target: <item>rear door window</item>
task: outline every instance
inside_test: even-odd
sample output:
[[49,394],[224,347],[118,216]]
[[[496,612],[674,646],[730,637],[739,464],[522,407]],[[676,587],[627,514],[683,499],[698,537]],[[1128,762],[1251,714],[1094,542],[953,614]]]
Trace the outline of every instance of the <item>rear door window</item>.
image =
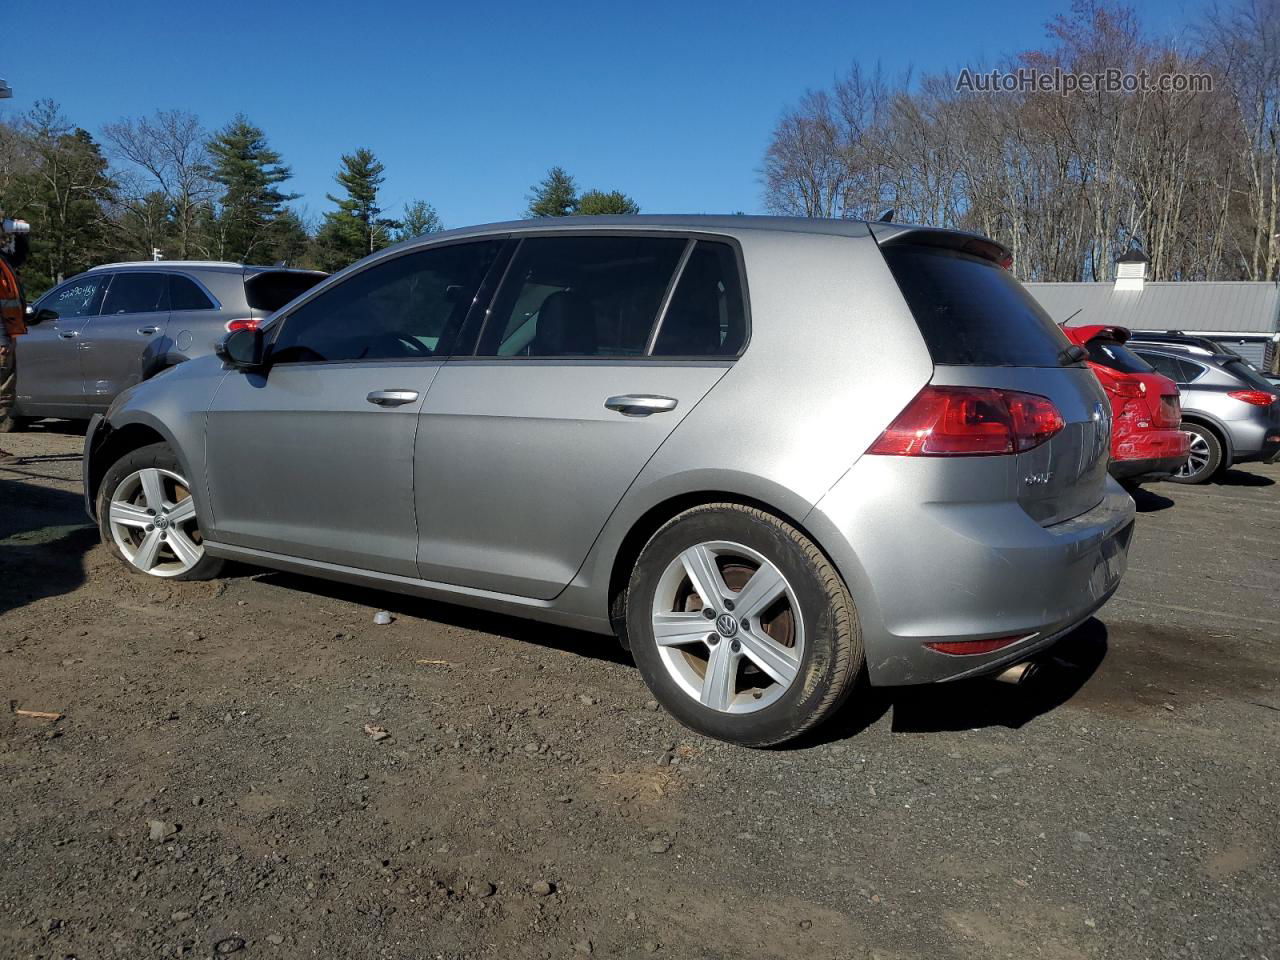
[[511,262],[478,346],[477,355],[503,357],[643,357],[669,283],[688,241],[684,238],[604,236],[540,236],[524,238]]
[[1007,270],[989,260],[956,250],[908,242],[894,242],[882,246],[883,255],[917,323],[935,364],[1059,367],[1070,342],[1036,300]]
[[169,311],[169,292],[168,275],[161,272],[115,273],[108,289],[101,315],[136,314]]
[[1114,340],[1102,338],[1094,338],[1085,345],[1091,362],[1120,372],[1131,373],[1153,373],[1153,367],[1124,345]]

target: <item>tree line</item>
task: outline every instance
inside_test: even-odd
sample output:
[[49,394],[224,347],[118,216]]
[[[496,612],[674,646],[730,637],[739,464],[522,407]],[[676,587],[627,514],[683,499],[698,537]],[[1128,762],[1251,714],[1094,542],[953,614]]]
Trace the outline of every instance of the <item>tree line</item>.
[[[69,276],[102,262],[152,259],[154,251],[164,259],[208,259],[337,270],[392,243],[444,229],[436,209],[423,198],[407,202],[396,217],[388,216],[380,198],[386,168],[371,150],[362,147],[342,156],[335,177],[336,190],[325,197],[335,207],[313,222],[291,205],[301,196],[286,189],[293,171],[260,128],[242,114],[211,133],[194,114],[181,110],[159,110],[147,117],[127,118],[103,126],[98,137],[68,121],[57,104],[45,99],[17,119],[0,119],[0,211],[31,222],[31,255],[22,273],[30,298]],[[526,216],[639,212],[633,200],[616,191],[578,193],[573,177],[557,166],[530,196]]]
[[851,69],[826,89],[809,91],[779,119],[763,160],[766,206],[773,212],[809,216],[874,218],[891,208],[895,219],[977,231],[998,239],[1013,251],[1016,272],[1025,280],[1111,280],[1114,258],[1136,243],[1151,257],[1151,277],[1166,280],[1276,280],[1280,272],[1280,0],[1244,0],[1208,11],[1192,28],[1189,43],[1147,36],[1136,11],[1121,5],[1083,0],[1047,25],[1047,44],[1001,63],[1002,69],[1087,75],[1115,68],[1129,74],[1209,76],[1212,91],[992,92],[957,82],[958,72],[889,79],[879,70]]

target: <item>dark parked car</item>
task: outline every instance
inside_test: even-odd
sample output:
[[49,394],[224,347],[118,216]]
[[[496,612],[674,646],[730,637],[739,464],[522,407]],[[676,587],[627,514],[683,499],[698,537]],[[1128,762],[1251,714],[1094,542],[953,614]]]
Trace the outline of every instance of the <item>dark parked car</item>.
[[1183,413],[1182,428],[1192,434],[1190,454],[1187,464],[1171,478],[1177,482],[1198,483],[1207,481],[1234,464],[1255,461],[1273,462],[1280,453],[1280,398],[1274,386],[1235,354],[1216,354],[1208,356],[1175,346],[1148,346],[1130,341],[1129,348],[1157,370],[1178,383]]
[[29,332],[16,339],[17,396],[12,427],[20,429],[28,421],[46,417],[86,420],[105,409],[123,389],[190,358],[211,354],[217,342],[230,331],[255,326],[273,312],[324,279],[326,273],[230,263],[162,261],[111,264],[93,268],[58,285],[30,306],[27,317]]

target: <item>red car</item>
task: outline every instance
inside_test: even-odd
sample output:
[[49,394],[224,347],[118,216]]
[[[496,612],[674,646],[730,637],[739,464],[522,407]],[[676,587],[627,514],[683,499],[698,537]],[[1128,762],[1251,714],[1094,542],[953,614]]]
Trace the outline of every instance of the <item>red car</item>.
[[1174,381],[1160,374],[1123,344],[1129,339],[1129,329],[1117,326],[1090,325],[1063,329],[1069,339],[1087,350],[1089,364],[1109,397],[1113,414],[1110,473],[1128,486],[1169,477],[1188,459],[1190,435],[1180,430],[1181,410],[1178,390]]

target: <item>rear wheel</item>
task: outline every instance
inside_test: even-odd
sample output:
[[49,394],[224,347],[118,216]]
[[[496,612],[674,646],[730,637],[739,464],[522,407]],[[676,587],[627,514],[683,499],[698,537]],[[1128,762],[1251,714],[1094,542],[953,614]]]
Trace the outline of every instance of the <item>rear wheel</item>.
[[176,457],[166,444],[153,444],[128,453],[109,468],[103,480],[98,497],[98,517],[102,536],[131,571],[176,580],[210,580],[221,572],[223,561],[206,555],[197,519],[193,495]]
[[1197,484],[1206,482],[1218,472],[1223,462],[1223,446],[1216,434],[1210,429],[1197,423],[1183,422],[1179,428],[1191,435],[1189,458],[1170,478],[1173,482],[1188,484]]
[[828,717],[850,693],[863,664],[861,639],[851,598],[835,569],[807,537],[790,525],[758,509],[735,504],[715,504],[689,509],[663,526],[645,546],[633,572],[627,596],[627,628],[634,657],[650,689],[666,709],[689,727],[719,739],[754,747],[772,746],[793,739]]

